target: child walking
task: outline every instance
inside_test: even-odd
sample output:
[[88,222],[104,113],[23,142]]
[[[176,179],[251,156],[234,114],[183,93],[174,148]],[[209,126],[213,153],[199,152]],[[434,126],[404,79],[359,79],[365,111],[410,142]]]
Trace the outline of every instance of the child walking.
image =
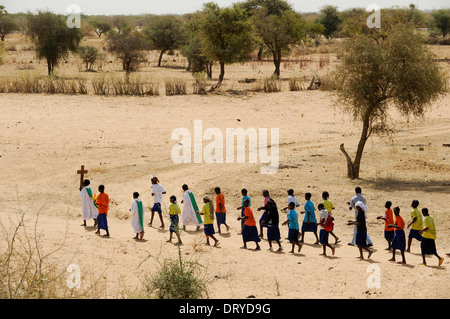
[[302,244],[299,243],[299,231],[298,214],[296,210],[295,209],[295,204],[294,202],[290,202],[288,206],[289,211],[287,216],[287,220],[281,225],[288,225],[289,232],[288,233],[288,239],[292,246],[290,253],[294,253],[294,249],[297,244],[298,248],[298,252],[300,252],[302,248]]
[[160,228],[164,228],[164,224],[161,207],[162,197],[163,194],[167,194],[163,186],[159,184],[159,179],[155,176],[153,176],[151,180],[152,184],[152,195],[154,198],[154,204],[152,208],[151,209],[151,219],[149,225],[150,226],[152,226],[155,211],[156,212],[157,212],[160,219],[161,224]]
[[305,199],[306,201],[304,205],[305,210],[300,213],[305,214],[305,216],[303,220],[301,231],[301,238],[300,242],[303,243],[304,241],[304,236],[306,232],[313,232],[316,238],[316,240],[315,244],[319,244],[319,239],[317,233],[317,221],[315,215],[315,210],[314,203],[310,200],[312,196],[310,192],[305,194]]
[[330,247],[333,256],[335,253],[335,247],[333,247],[329,244],[328,240],[329,236],[330,233],[333,228],[333,223],[331,213],[326,210],[324,205],[325,204],[321,203],[318,205],[319,215],[319,220],[320,220],[319,224],[322,228],[319,233],[319,240],[323,247],[323,253],[320,255],[326,256],[326,247]]
[[[323,203],[324,207],[328,212],[331,216],[332,222],[334,219],[334,217],[332,215],[332,210],[336,209],[335,208],[333,204],[329,199],[330,194],[326,191],[325,190],[322,194],[322,198],[323,200],[322,205]],[[333,225],[333,229],[328,233],[331,235],[335,238],[335,244],[339,243],[340,242],[339,238],[335,235],[333,231],[334,229],[334,223]]]
[[[244,209],[245,211],[244,202],[247,198],[249,202],[248,206],[251,207],[251,200],[249,196],[248,197],[248,193],[247,189],[243,188],[241,191],[242,199],[241,206],[237,208],[237,210],[241,210],[241,217],[244,217]],[[242,233],[242,229],[244,225],[245,219],[241,219],[241,232],[238,234],[241,235]]]
[[215,234],[213,222],[214,222],[214,208],[213,204],[208,195],[205,195],[203,198],[204,205],[203,206],[200,214],[205,216],[204,217],[204,233],[206,236],[207,245],[210,246],[210,243],[209,238],[212,238],[215,242],[214,247],[216,247],[219,243],[219,241],[215,238],[214,234]]
[[355,243],[358,247],[360,252],[360,259],[363,260],[364,258],[363,254],[363,250],[366,250],[368,253],[368,260],[371,256],[373,254],[372,250],[368,248],[367,239],[367,230],[365,212],[368,209],[366,205],[359,200],[355,205],[355,209],[357,213],[356,217],[356,221],[349,220],[347,225],[356,225],[357,227],[356,234]]
[[268,212],[266,220],[262,221],[262,225],[267,225],[268,229],[267,230],[267,238],[269,243],[269,247],[270,251],[273,251],[272,245],[272,241],[276,241],[279,247],[277,251],[277,252],[281,252],[282,251],[282,247],[280,242],[281,236],[280,237],[279,222],[279,216],[277,207],[275,203],[271,200],[267,203],[269,209]]
[[97,217],[97,225],[98,231],[97,229],[96,234],[100,235],[100,229],[102,229],[106,231],[105,235],[102,236],[106,237],[110,237],[107,220],[107,215],[109,208],[109,202],[110,202],[108,194],[104,193],[105,188],[103,184],[98,187],[99,194],[96,199],[96,203],[98,207],[98,211],[99,215]]
[[406,251],[406,252],[410,252],[411,245],[412,243],[412,239],[416,239],[420,242],[422,239],[422,237],[419,232],[423,229],[423,218],[421,213],[419,209],[418,208],[419,204],[419,200],[413,200],[411,204],[412,209],[413,208],[411,212],[411,216],[412,220],[410,224],[408,224],[407,228],[411,228],[408,235],[408,245]]
[[182,243],[180,236],[179,221],[179,215],[181,214],[181,210],[178,204],[177,205],[177,200],[175,195],[171,195],[173,196],[170,196],[170,201],[171,203],[169,207],[169,214],[170,222],[171,222],[169,230],[170,232],[170,236],[168,241],[166,242],[171,242],[173,234],[175,233],[178,239],[178,243],[175,245],[181,245]]
[[388,246],[385,250],[391,251],[391,246],[394,235],[395,229],[388,226],[394,224],[394,220],[393,213],[392,208],[391,210],[392,202],[390,201],[386,201],[385,206],[386,210],[383,216],[378,216],[377,219],[381,219],[384,220],[385,224],[384,231],[384,236],[388,244]]
[[242,230],[242,234],[244,245],[242,248],[247,249],[247,245],[246,243],[250,241],[254,241],[256,244],[256,250],[260,250],[259,242],[261,241],[260,237],[258,236],[258,232],[255,219],[252,210],[249,206],[249,200],[245,198],[244,203],[244,217],[238,216],[237,220],[245,219],[244,225]]
[[423,223],[424,228],[419,232],[422,237],[421,246],[421,250],[423,262],[421,265],[426,265],[426,255],[431,254],[438,258],[438,265],[441,266],[445,258],[439,256],[437,252],[435,243],[436,235],[436,230],[434,220],[432,216],[430,216],[427,208],[422,208],[422,215],[424,216]]
[[215,209],[218,229],[218,232],[220,235],[221,231],[221,225],[224,224],[227,230],[228,232],[230,228],[226,222],[226,218],[225,199],[223,193],[221,193],[221,191],[220,187],[215,187],[216,199],[216,211]]
[[405,254],[406,240],[404,229],[405,223],[403,219],[400,215],[400,209],[397,205],[394,209],[395,220],[393,225],[388,225],[396,230],[395,231],[391,246],[392,250],[392,258],[388,261],[395,262],[395,251],[400,250],[402,256],[402,260],[401,264],[406,264]]

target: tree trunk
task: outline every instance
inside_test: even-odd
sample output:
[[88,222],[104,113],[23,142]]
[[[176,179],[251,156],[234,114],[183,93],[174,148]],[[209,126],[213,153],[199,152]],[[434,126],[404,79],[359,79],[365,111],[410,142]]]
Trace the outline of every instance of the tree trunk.
[[210,79],[212,79],[212,68],[213,64],[211,63],[207,63],[206,68],[207,73],[207,77]]
[[275,70],[273,75],[278,79],[280,77],[280,73],[281,57],[281,50],[274,50],[273,53],[273,61],[275,66]]
[[212,92],[221,86],[224,77],[225,71],[225,64],[224,62],[220,62],[220,69],[219,80],[217,84],[212,86],[210,90],[210,92]]
[[260,61],[262,60],[263,46],[261,45],[258,52],[257,56],[257,60]]
[[158,67],[162,66],[161,65],[162,58],[163,54],[167,51],[165,49],[163,50],[161,50],[158,62]]
[[369,136],[369,120],[370,119],[366,118],[363,123],[363,127],[355,158],[352,162],[352,160],[346,151],[343,144],[340,145],[340,149],[346,158],[347,162],[347,176],[351,179],[359,179],[360,167],[362,156],[364,149],[366,143]]
[[48,77],[49,76],[51,75],[53,70],[53,66],[52,62],[50,58],[47,59]]

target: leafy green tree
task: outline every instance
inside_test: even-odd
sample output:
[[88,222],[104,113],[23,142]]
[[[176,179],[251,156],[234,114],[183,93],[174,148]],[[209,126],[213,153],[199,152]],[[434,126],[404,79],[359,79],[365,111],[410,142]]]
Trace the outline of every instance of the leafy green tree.
[[149,45],[144,36],[140,33],[136,31],[126,31],[121,33],[115,32],[109,33],[107,39],[108,51],[113,54],[122,61],[123,70],[125,70],[127,75],[131,72],[137,70],[139,65],[143,60],[145,56],[145,51],[149,49]]
[[220,71],[218,83],[212,89],[218,88],[222,83],[225,73],[225,64],[229,64],[246,61],[250,59],[250,55],[255,47],[255,40],[252,27],[243,9],[236,4],[230,7],[220,8],[216,3],[205,3],[203,8],[199,22],[199,30],[201,42],[206,58],[211,61],[217,61],[220,66]]
[[[287,2],[278,0],[265,1],[259,6],[254,9],[250,12],[252,22],[261,41],[268,49],[272,56],[275,67],[274,76],[278,79],[281,73],[280,69],[282,56],[288,52],[293,45],[299,44],[306,39],[306,24],[302,16],[291,9]],[[279,3],[279,7],[274,5]]]
[[347,176],[352,179],[359,178],[360,166],[365,145],[369,137],[373,134],[389,134],[393,132],[390,123],[389,110],[392,106],[405,116],[423,116],[427,110],[437,98],[446,92],[447,79],[441,69],[433,60],[435,56],[425,44],[423,39],[414,29],[413,25],[397,24],[384,33],[382,37],[374,37],[374,34],[360,34],[348,39],[343,43],[338,56],[340,61],[334,72],[334,77],[336,84],[337,103],[342,107],[344,111],[352,115],[354,120],[362,124],[361,134],[354,159],[350,158],[342,143],[340,148],[347,160]]
[[58,15],[48,11],[38,11],[37,14],[28,13],[26,17],[27,21],[27,34],[35,46],[35,49],[38,59],[45,59],[47,63],[48,75],[51,75],[60,60],[68,56],[71,51],[75,53],[82,38],[81,30],[78,28],[69,28],[66,23],[67,18],[61,15]]
[[8,15],[0,15],[0,37],[1,41],[4,41],[6,36],[14,31],[19,29],[18,25],[12,17]]
[[180,17],[173,15],[163,15],[151,20],[148,25],[145,26],[143,32],[146,37],[150,42],[151,49],[155,49],[160,51],[158,62],[158,67],[161,66],[162,57],[165,52],[172,50],[178,49],[182,43],[183,39],[183,27],[184,23]]
[[108,22],[104,21],[98,21],[94,20],[96,21],[91,21],[90,23],[94,28],[95,33],[97,34],[99,38],[104,34],[105,34],[111,30],[112,29],[112,25]]
[[94,64],[100,60],[104,59],[104,54],[100,52],[97,48],[90,46],[80,46],[78,50],[78,54],[82,60],[85,64],[85,70],[87,71],[91,71]]
[[341,22],[341,20],[339,16],[339,13],[336,6],[328,5],[321,8],[320,13],[321,11],[321,18],[320,16],[319,21],[324,27],[324,36],[328,39],[330,39],[338,30],[340,26]]
[[184,27],[183,38],[183,42],[180,46],[180,50],[181,54],[187,58],[189,63],[188,70],[194,73],[205,71],[208,77],[208,78],[212,78],[212,69],[213,61],[209,60],[205,55],[203,46],[200,37],[198,30],[201,22],[199,18],[201,16],[197,13],[191,14],[187,17],[187,21]]
[[433,26],[440,30],[440,33],[441,31],[443,37],[446,37],[447,35],[450,31],[450,9],[443,9],[432,12],[433,22]]

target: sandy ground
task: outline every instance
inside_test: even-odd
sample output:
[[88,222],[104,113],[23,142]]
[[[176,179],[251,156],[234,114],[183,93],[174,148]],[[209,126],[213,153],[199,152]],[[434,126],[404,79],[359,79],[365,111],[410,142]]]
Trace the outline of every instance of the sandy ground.
[[[220,241],[220,247],[206,247],[203,233],[191,226],[182,234],[183,244],[181,250],[183,258],[200,262],[210,280],[209,291],[210,298],[245,298],[252,295],[260,298],[450,298],[448,257],[440,268],[435,257],[428,257],[428,267],[419,266],[421,259],[419,243],[414,240],[411,253],[406,254],[407,265],[391,264],[383,234],[384,223],[375,218],[384,212],[384,203],[388,200],[399,206],[406,223],[410,221],[410,204],[413,199],[420,200],[420,208],[428,207],[437,224],[437,252],[442,256],[450,252],[450,223],[446,204],[450,199],[450,148],[442,145],[450,143],[450,95],[438,101],[423,119],[407,119],[391,114],[397,133],[391,140],[372,137],[366,145],[360,180],[351,181],[346,178],[346,164],[338,145],[344,142],[351,155],[356,150],[360,127],[333,105],[333,93],[321,91],[284,92],[268,94],[261,93],[170,96],[149,97],[77,96],[34,94],[0,94],[0,166],[3,187],[0,196],[2,223],[7,224],[21,208],[26,212],[26,221],[32,225],[39,212],[38,230],[44,250],[54,249],[64,240],[63,249],[57,252],[61,267],[70,262],[80,265],[83,278],[102,277],[107,288],[100,297],[116,297],[139,291],[146,275],[154,274],[158,267],[157,258],[176,257],[179,249],[166,241],[169,236],[168,208],[170,194],[182,198],[182,184],[187,183],[199,202],[204,194],[213,195],[214,186],[220,186],[226,198],[227,220],[232,229],[217,236]],[[311,192],[313,203],[318,204],[322,191],[328,191],[335,206],[335,232],[341,239],[334,256],[321,257],[322,250],[311,233],[306,234],[304,246],[300,254],[290,254],[286,228],[281,226],[283,253],[269,252],[266,239],[261,240],[262,251],[255,251],[253,243],[249,243],[249,250],[241,249],[240,222],[236,221],[241,200],[240,189],[248,188],[254,209],[263,205],[262,189],[267,189],[280,207],[285,205],[288,188],[292,188],[302,204],[305,192]],[[170,139],[174,128],[187,128],[193,134],[193,120],[202,120],[203,129],[218,128],[225,134],[227,128],[279,128],[279,170],[273,175],[260,174],[261,163],[229,163],[173,164],[170,151],[179,141]],[[93,221],[88,221],[88,227],[82,227],[78,169],[85,164],[94,190],[103,183],[112,202],[108,216],[111,238],[102,238],[94,234]],[[156,217],[152,227],[146,226],[144,241],[134,241],[129,211],[134,191],[139,191],[146,206],[153,206],[150,177],[155,173],[167,191],[162,204],[166,228],[162,230]],[[354,194],[354,186],[361,186],[368,200],[368,231],[374,243],[375,252],[370,260],[358,260],[358,248],[348,246],[354,228],[345,223],[353,217],[346,204]],[[258,71],[246,65],[230,66],[226,86],[231,89],[241,77],[257,77]],[[381,276],[380,288],[370,288],[367,283],[376,268]],[[189,73],[177,68],[164,68],[162,72],[190,77]],[[149,223],[150,214],[148,209],[144,220]],[[273,69],[269,64],[264,72]],[[257,219],[261,213],[254,210]]]

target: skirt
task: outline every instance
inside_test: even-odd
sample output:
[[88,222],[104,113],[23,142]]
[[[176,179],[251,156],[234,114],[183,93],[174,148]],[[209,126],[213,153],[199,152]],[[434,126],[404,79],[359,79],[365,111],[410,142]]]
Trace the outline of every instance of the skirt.
[[300,230],[296,229],[289,228],[288,237],[289,242],[292,243],[298,243],[299,231]]
[[301,227],[302,232],[317,232],[317,224],[315,223],[311,223],[303,222],[302,225],[302,229]]
[[204,224],[204,233],[206,236],[210,236],[215,234],[214,228],[213,224]]
[[171,222],[169,230],[171,231],[169,232],[175,233],[179,231],[179,215],[169,215],[170,217],[170,222]]
[[422,235],[420,235],[419,230],[410,229],[408,236],[409,239],[413,238],[418,240],[419,241],[423,240],[422,239]]
[[215,212],[217,213],[215,213],[216,217],[217,225],[220,226],[222,224],[226,224],[226,213]]
[[392,249],[396,250],[405,251],[406,247],[406,242],[405,233],[403,229],[399,230],[396,230],[394,236],[392,243]]
[[367,233],[366,231],[362,231],[362,232],[357,231],[356,236],[356,238],[355,242],[356,246],[361,247],[368,247],[367,240]]
[[260,242],[261,240],[258,234],[258,231],[256,226],[249,226],[244,224],[242,231],[242,233],[243,241],[246,242],[251,241]]
[[389,241],[392,241],[394,237],[395,231],[386,231],[385,229],[384,234],[384,238]]
[[319,240],[320,244],[324,245],[328,245],[330,243],[328,242],[329,236],[329,232],[323,229],[321,229],[319,233]]
[[272,240],[277,241],[279,241],[281,238],[280,231],[278,226],[269,226],[267,230],[267,240],[272,241]]
[[97,227],[98,229],[102,229],[108,231],[107,216],[106,214],[98,214],[97,219]]
[[267,224],[261,225],[262,221],[265,221],[267,217],[268,214],[266,210],[262,215],[259,221],[260,227],[268,227],[268,225]]
[[433,239],[426,238],[422,238],[421,245],[421,249],[422,255],[433,254],[437,254],[436,246],[435,244],[435,240]]

